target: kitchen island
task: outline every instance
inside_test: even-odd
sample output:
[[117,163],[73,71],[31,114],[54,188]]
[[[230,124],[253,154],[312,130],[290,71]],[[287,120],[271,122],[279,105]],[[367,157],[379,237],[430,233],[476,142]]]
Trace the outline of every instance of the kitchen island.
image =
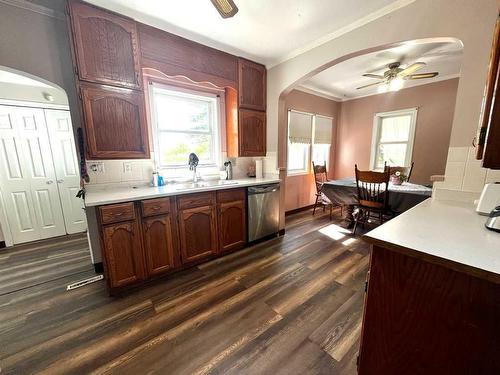
[[120,186],[92,187],[86,193],[85,201],[92,260],[96,269],[103,268],[110,292],[114,293],[156,278],[245,247],[247,243],[247,187],[252,186],[279,183],[279,179],[274,178],[254,179],[199,181],[195,183],[169,184],[161,187],[139,186]]
[[428,199],[403,214],[366,234],[363,239],[372,245],[370,270],[368,274],[359,363],[359,374],[491,374],[500,372],[500,234],[488,230],[484,227],[485,217],[477,215],[472,204],[453,201],[443,201]]

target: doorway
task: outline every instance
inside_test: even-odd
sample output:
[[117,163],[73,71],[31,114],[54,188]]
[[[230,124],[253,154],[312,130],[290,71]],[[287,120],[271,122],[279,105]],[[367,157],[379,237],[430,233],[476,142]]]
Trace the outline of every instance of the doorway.
[[[6,99],[0,98],[0,199],[2,211],[0,217],[1,227],[7,245],[13,245],[86,231],[86,222],[82,199],[76,197],[80,184],[79,168],[69,108],[65,105]],[[26,76],[16,82],[28,96],[37,90],[45,90],[44,86],[31,86],[35,83],[26,84]],[[7,84],[0,81],[0,93],[5,93],[1,86]],[[9,90],[14,83],[8,82]],[[48,98],[54,97],[47,93]]]

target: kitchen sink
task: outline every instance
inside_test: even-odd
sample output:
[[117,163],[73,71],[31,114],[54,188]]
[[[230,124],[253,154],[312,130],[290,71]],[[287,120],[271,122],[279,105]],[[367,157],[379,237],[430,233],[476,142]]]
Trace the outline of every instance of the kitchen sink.
[[225,180],[219,180],[217,181],[201,181],[194,183],[187,183],[177,184],[176,189],[177,190],[199,189],[209,187],[219,186],[234,185],[235,185],[239,183],[237,181]]

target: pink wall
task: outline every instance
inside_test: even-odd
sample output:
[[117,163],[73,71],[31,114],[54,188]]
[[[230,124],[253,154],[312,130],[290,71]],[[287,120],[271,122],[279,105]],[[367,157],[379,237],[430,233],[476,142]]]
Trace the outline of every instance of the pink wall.
[[453,118],[458,82],[457,78],[405,89],[398,92],[376,95],[352,100],[341,103],[340,117],[338,121],[334,177],[341,178],[353,176],[355,163],[361,169],[369,169],[373,123],[375,113],[418,107],[416,130],[413,151],[414,168],[411,179],[414,183],[429,184],[431,175],[438,174],[444,174]]
[[[333,117],[333,128],[332,133],[334,138],[336,134],[336,123],[340,107],[338,102],[296,90],[294,90],[286,97],[286,108],[301,111]],[[314,203],[315,193],[314,179],[312,174],[307,175],[288,176],[285,181],[285,211],[288,211],[303,207],[308,206]],[[330,166],[334,166],[334,153],[331,154]],[[333,178],[333,171],[329,171],[330,178]],[[332,143],[335,144],[335,138]]]

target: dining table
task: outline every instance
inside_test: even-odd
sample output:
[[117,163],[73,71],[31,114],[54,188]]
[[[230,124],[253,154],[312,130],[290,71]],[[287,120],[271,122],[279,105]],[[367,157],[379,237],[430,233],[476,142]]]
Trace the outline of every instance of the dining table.
[[[355,208],[358,203],[358,194],[356,178],[343,178],[345,179],[330,180],[323,183],[321,192],[335,205],[340,205],[346,207],[345,211],[346,213],[344,219],[348,221],[350,227],[354,222],[354,212]],[[389,192],[388,197],[388,205],[393,212],[397,215],[409,209],[430,197],[432,193],[432,188],[426,186],[408,182],[404,182],[400,185],[396,185],[389,182],[388,188]]]

